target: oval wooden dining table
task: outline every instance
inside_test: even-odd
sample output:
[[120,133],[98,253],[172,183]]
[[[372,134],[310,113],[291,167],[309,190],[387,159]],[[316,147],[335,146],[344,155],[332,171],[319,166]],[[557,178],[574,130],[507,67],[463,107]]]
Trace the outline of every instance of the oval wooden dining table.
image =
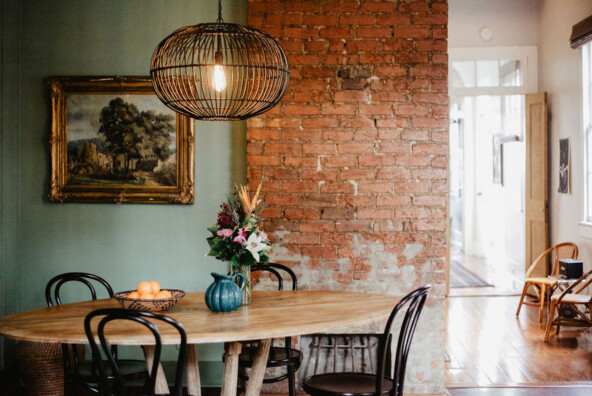
[[[376,321],[385,321],[399,299],[390,295],[351,292],[298,290],[294,291],[253,291],[251,304],[242,306],[236,311],[229,313],[213,313],[206,306],[203,292],[188,293],[174,308],[162,313],[175,319],[183,325],[187,334],[188,344],[225,343],[226,356],[222,385],[222,396],[236,395],[238,376],[238,356],[242,350],[240,341],[262,340],[254,361],[247,390],[247,396],[259,395],[262,385],[271,339],[317,333],[367,324]],[[85,316],[95,309],[120,307],[116,299],[104,299],[43,308],[11,315],[0,318],[0,334],[12,339],[39,342],[55,343],[84,344],[88,342],[84,330],[83,324]],[[111,344],[128,345],[140,345],[144,348],[147,364],[151,363],[154,351],[154,339],[150,332],[127,322],[111,323],[106,330],[107,339]],[[201,395],[196,346],[190,345],[187,358],[187,387],[190,395]],[[164,344],[179,344],[179,333],[171,327],[157,323]],[[165,375],[161,369],[158,376],[156,393],[169,393]]]

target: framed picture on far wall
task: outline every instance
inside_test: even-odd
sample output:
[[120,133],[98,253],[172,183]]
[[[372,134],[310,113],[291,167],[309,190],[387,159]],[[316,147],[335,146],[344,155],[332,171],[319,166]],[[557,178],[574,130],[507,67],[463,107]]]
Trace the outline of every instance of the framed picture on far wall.
[[151,203],[192,204],[194,200],[194,123],[190,118],[177,114],[162,104],[154,93],[149,77],[55,77],[50,80],[52,111],[52,125],[50,137],[51,163],[49,202]]
[[570,155],[569,138],[559,139],[559,183],[558,192],[568,194],[570,191],[570,177],[569,173],[570,161]]

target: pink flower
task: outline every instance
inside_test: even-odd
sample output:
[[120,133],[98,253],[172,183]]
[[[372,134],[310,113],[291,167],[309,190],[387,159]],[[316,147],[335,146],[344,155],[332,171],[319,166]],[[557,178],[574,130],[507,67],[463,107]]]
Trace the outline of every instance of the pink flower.
[[262,241],[266,241],[268,238],[267,234],[263,231],[260,231],[259,230],[258,235],[261,239]]
[[233,240],[233,242],[244,243],[246,240],[247,234],[241,230],[240,231],[239,229],[238,234]]
[[217,231],[217,235],[221,237],[226,238],[231,237],[233,233],[233,230],[231,229],[222,229]]

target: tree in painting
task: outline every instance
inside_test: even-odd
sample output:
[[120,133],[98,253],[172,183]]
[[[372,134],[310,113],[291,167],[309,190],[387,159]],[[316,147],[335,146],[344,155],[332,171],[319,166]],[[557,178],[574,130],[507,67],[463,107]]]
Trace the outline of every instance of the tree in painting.
[[174,130],[172,123],[173,117],[169,115],[157,114],[153,111],[144,111],[140,112],[134,104],[125,102],[120,98],[114,98],[101,112],[99,134],[104,135],[105,147],[114,164],[110,173],[122,173],[127,175],[136,170],[143,160],[148,161],[158,159],[164,162],[171,155],[169,147],[172,140],[171,134]]

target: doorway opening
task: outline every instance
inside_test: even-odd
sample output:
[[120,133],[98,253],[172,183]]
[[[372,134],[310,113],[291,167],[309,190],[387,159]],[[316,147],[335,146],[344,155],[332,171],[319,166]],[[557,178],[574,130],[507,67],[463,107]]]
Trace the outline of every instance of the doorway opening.
[[526,155],[525,134],[525,94],[536,90],[536,47],[508,47],[504,48],[474,48],[450,49],[450,134],[450,296],[483,295],[520,295],[524,279],[526,235],[525,204]]

